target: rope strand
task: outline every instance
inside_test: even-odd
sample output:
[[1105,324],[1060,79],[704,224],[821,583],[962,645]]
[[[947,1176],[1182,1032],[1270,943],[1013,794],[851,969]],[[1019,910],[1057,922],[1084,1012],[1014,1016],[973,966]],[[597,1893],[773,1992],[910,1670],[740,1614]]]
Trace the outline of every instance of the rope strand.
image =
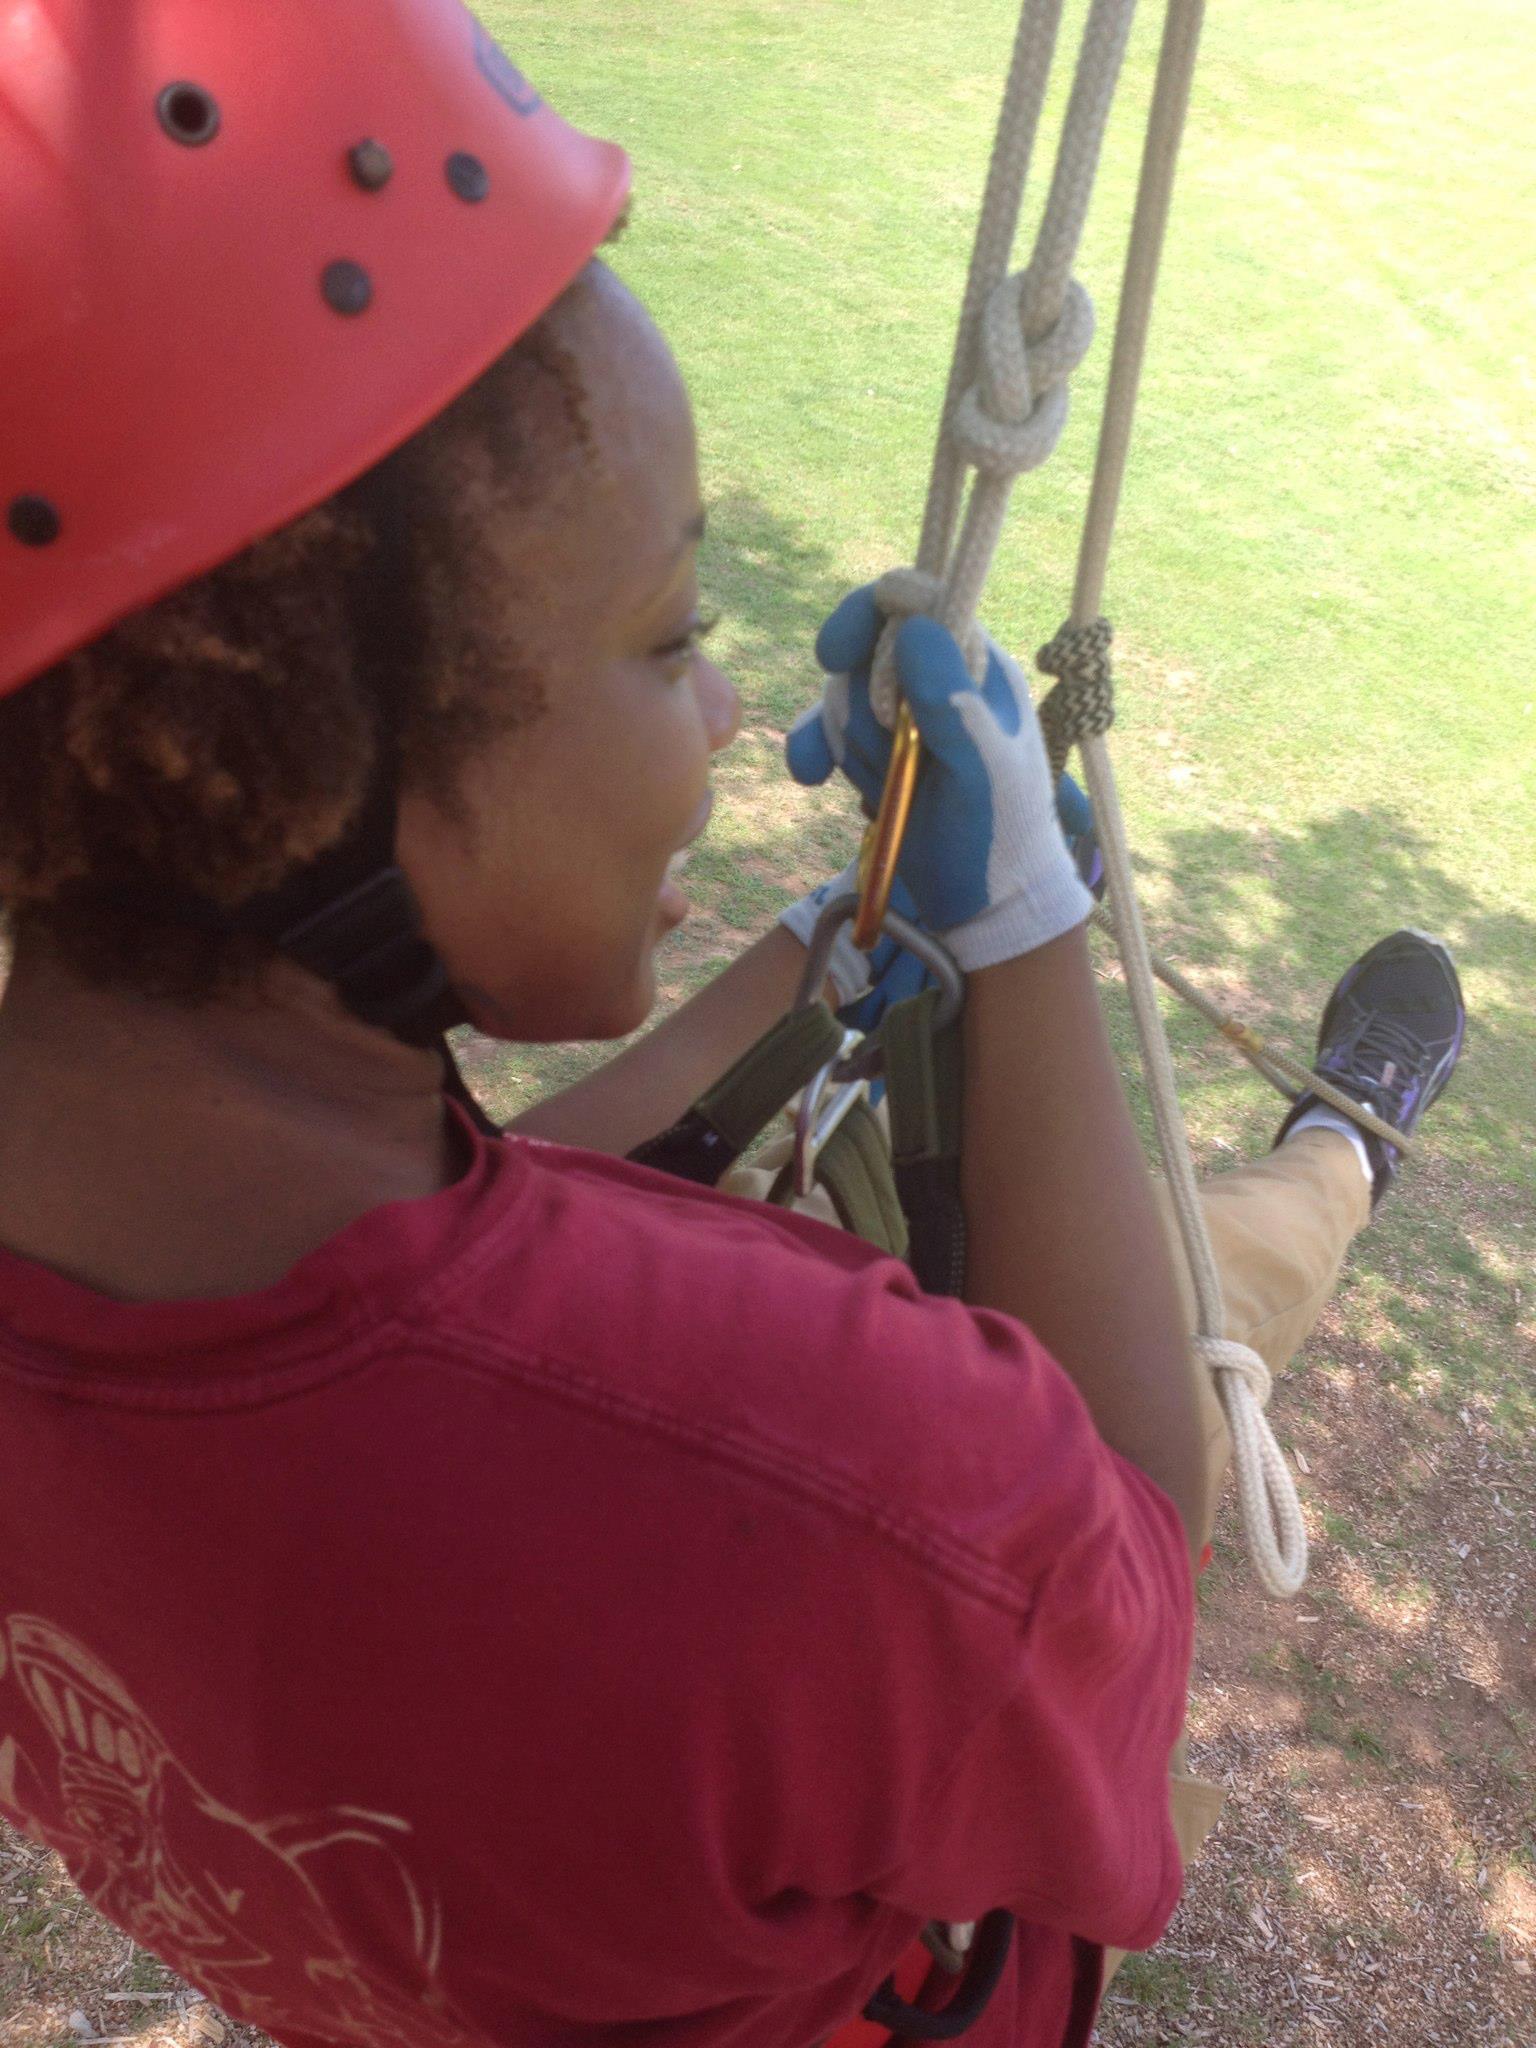
[[[890,613],[925,610],[957,634],[974,668],[979,656],[974,620],[1016,479],[1049,458],[1066,423],[1069,377],[1086,352],[1093,332],[1092,302],[1072,274],[1136,0],[1091,0],[1041,226],[1029,262],[1012,277],[1006,272],[1060,23],[1061,0],[1024,0],[978,227],[934,459],[916,567],[883,579],[879,596]],[[1203,16],[1203,0],[1169,0],[1123,281],[1107,393],[1068,622],[1041,657],[1058,681],[1040,708],[1054,769],[1075,740],[1081,748],[1163,1165],[1197,1302],[1196,1355],[1214,1377],[1231,1433],[1238,1490],[1254,1566],[1271,1594],[1294,1595],[1306,1577],[1307,1539],[1293,1481],[1264,1415],[1270,1376],[1255,1352],[1226,1338],[1219,1278],[1207,1234],[1134,883],[1124,821],[1104,736],[1114,716],[1107,627],[1099,615],[1174,176]],[[890,726],[898,710],[892,619],[876,656],[871,693],[877,715]],[[1266,1049],[1255,1062],[1273,1076],[1282,1063]]]

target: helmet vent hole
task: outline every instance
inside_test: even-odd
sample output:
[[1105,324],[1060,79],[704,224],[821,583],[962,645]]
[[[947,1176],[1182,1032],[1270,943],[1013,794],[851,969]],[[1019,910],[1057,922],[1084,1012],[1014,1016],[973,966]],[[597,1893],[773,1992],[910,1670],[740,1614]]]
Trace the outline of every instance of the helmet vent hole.
[[388,183],[394,172],[393,159],[388,149],[375,139],[369,138],[355,144],[348,153],[348,164],[354,182],[365,191],[379,191]]
[[157,112],[162,128],[172,140],[186,147],[199,147],[211,141],[218,132],[221,118],[218,106],[211,94],[198,85],[182,81],[167,85],[158,96]]
[[444,166],[446,178],[451,189],[461,200],[472,204],[481,202],[488,196],[490,185],[489,175],[483,162],[475,156],[466,152],[455,152],[448,157]]
[[60,514],[49,501],[39,496],[28,494],[13,499],[7,510],[7,526],[13,537],[24,545],[36,548],[45,547],[58,538],[61,528]]
[[361,265],[349,260],[337,260],[327,265],[321,275],[321,289],[323,297],[332,310],[344,316],[357,316],[366,311],[372,303],[373,287],[369,274]]

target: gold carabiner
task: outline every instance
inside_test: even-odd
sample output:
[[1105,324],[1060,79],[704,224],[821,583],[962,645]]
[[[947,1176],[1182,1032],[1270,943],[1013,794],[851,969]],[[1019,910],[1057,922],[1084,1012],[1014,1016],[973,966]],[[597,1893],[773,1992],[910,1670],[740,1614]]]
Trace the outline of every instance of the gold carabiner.
[[891,757],[876,817],[868,826],[861,849],[859,870],[860,900],[853,930],[853,944],[868,953],[880,939],[913,801],[922,748],[915,720],[904,698],[898,702]]

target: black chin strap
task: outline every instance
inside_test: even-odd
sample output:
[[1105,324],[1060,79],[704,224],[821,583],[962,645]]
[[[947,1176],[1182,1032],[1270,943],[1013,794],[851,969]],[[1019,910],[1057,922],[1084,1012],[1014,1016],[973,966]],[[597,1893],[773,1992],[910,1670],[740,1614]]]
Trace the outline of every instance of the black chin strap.
[[267,940],[288,958],[331,984],[354,1015],[414,1046],[432,1046],[465,1018],[439,958],[422,933],[417,905],[403,874],[393,861],[393,832],[387,838],[354,830],[345,841],[270,895],[242,907],[231,921],[235,928]]

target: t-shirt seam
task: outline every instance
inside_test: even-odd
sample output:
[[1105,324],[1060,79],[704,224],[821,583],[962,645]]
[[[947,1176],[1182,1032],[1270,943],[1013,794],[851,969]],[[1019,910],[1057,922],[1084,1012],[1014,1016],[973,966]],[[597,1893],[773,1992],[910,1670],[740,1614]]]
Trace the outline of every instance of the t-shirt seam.
[[303,1396],[367,1369],[377,1359],[361,1352],[339,1358],[332,1355],[340,1348],[352,1354],[359,1341],[383,1332],[396,1318],[386,1314],[348,1329],[342,1339],[298,1353],[282,1364],[223,1378],[204,1378],[192,1383],[153,1383],[119,1358],[114,1372],[101,1372],[85,1353],[68,1354],[52,1345],[48,1364],[26,1356],[0,1332],[0,1379],[9,1379],[31,1392],[69,1402],[195,1417],[263,1408]]
[[824,1468],[813,1467],[789,1449],[760,1434],[751,1435],[702,1422],[591,1379],[581,1368],[542,1348],[537,1355],[497,1348],[461,1330],[448,1343],[440,1330],[411,1326],[413,1338],[422,1348],[498,1378],[514,1377],[522,1384],[610,1421],[664,1436],[684,1450],[705,1455],[852,1520],[899,1547],[937,1575],[1023,1625],[1033,1609],[1033,1594],[1018,1578],[980,1552],[935,1528],[894,1512],[884,1498]]

